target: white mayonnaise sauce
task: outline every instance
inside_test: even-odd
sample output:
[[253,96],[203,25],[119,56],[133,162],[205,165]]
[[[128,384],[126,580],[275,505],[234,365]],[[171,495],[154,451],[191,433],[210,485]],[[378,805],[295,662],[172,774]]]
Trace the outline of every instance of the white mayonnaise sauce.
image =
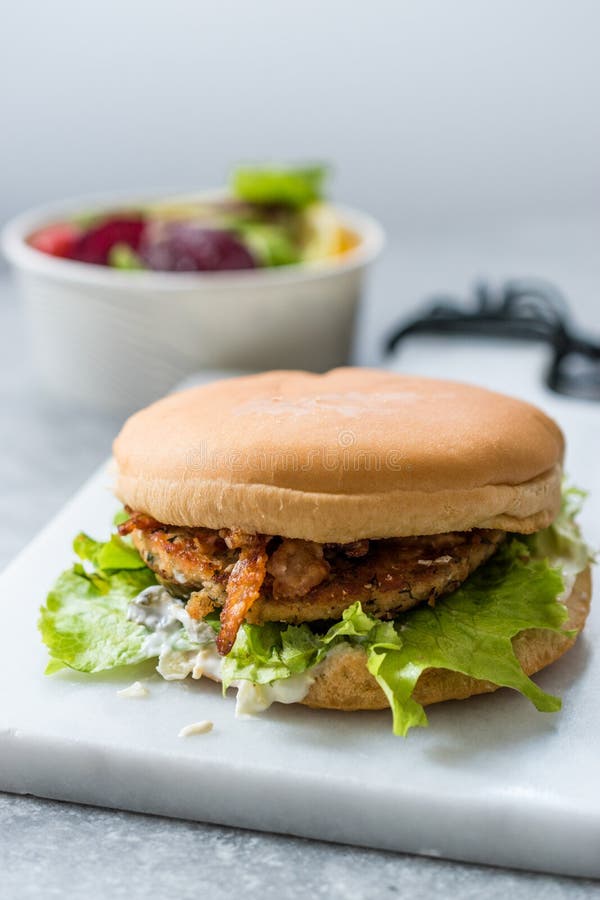
[[148,652],[160,656],[166,650],[189,650],[191,644],[202,645],[209,642],[214,642],[215,633],[207,623],[194,621],[186,611],[182,601],[171,596],[164,587],[157,585],[146,589],[133,599],[129,605],[127,615],[128,619],[144,626],[151,632],[146,640],[144,648]]
[[[161,586],[152,586],[140,593],[130,604],[128,610],[128,619],[144,626],[150,631],[143,648],[150,654],[158,656],[157,672],[166,680],[181,680],[190,676],[196,680],[204,676],[216,681],[222,681],[222,657],[217,653],[214,630],[208,624],[192,619],[185,610],[183,602],[173,597]],[[251,715],[264,711],[274,702],[293,703],[303,700],[315,678],[315,669],[266,685],[257,685],[245,680],[234,681],[231,686],[238,689],[236,708],[236,716]]]
[[237,717],[248,715],[254,715],[265,710],[275,702],[287,704],[299,702],[305,697],[315,678],[314,669],[286,679],[276,681],[271,684],[257,685],[247,681],[239,681],[233,684],[238,688],[235,713]]
[[572,591],[577,575],[564,570],[561,574],[564,586],[563,591],[558,595],[557,600],[558,602],[565,603]]

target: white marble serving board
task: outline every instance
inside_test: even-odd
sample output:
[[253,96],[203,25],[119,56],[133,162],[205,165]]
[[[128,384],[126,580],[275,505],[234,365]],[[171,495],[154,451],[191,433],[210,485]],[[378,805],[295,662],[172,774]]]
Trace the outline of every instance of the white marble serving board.
[[[556,715],[539,714],[524,698],[509,692],[429,708],[430,728],[412,731],[406,740],[393,737],[388,712],[345,714],[277,706],[256,719],[235,720],[233,696],[224,699],[214,683],[164,683],[153,673],[151,665],[116,675],[87,676],[70,673],[44,677],[46,655],[36,630],[37,609],[56,574],[71,562],[70,540],[81,528],[100,538],[108,532],[116,504],[109,492],[107,470],[101,470],[0,577],[2,652],[0,656],[0,789],[15,792],[435,856],[577,875],[600,876],[600,663],[595,646],[600,629],[600,608],[592,614],[584,637],[566,657],[538,677],[544,688],[563,695],[564,710]],[[599,406],[554,398],[533,390],[520,349],[511,361],[504,349],[500,365],[492,350],[475,356],[474,379],[533,396],[559,418],[570,438],[569,469],[574,479],[594,491],[583,518],[588,535],[600,545]],[[404,367],[466,377],[463,354],[453,349],[444,367],[435,348],[424,343],[401,358]],[[177,736],[182,726],[206,718],[215,723],[213,732],[182,739]],[[124,699],[116,692],[139,678],[150,691],[145,699]]]

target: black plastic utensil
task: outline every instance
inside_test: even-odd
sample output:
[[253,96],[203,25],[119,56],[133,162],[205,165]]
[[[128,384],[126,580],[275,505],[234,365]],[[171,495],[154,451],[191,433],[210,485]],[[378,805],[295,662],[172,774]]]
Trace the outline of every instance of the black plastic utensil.
[[552,351],[552,358],[544,380],[548,387],[554,392],[582,399],[600,401],[600,343],[586,339],[571,329],[567,303],[561,292],[552,284],[532,279],[509,280],[497,290],[485,282],[476,285],[472,304],[463,304],[459,298],[442,295],[432,298],[426,312],[402,324],[385,340],[385,355],[391,355],[406,337],[417,334],[430,334],[450,336],[472,336],[543,343],[548,344]]

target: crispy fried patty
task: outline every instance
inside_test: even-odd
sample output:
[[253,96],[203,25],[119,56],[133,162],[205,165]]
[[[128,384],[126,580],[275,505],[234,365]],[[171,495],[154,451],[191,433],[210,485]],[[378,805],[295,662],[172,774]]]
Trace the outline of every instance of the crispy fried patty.
[[[259,595],[245,614],[245,621],[258,624],[271,621],[294,623],[339,619],[351,602],[360,601],[366,611],[379,618],[390,618],[423,602],[434,603],[437,598],[454,590],[479,566],[493,554],[505,536],[503,531],[478,529],[468,532],[458,532],[429,536],[363,541],[350,545],[323,545],[274,537],[265,539],[268,562]],[[130,529],[137,550],[163,584],[175,595],[189,600],[187,609],[194,618],[203,618],[211,609],[225,605],[229,577],[239,556],[239,548],[230,533],[198,528],[178,528],[155,524]]]

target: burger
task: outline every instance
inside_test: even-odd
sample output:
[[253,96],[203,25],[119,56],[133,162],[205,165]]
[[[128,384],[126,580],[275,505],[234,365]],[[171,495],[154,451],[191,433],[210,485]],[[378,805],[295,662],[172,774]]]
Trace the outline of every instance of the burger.
[[558,711],[561,703],[529,677],[556,660],[573,645],[585,622],[591,602],[590,555],[575,521],[583,493],[563,486],[564,439],[559,427],[539,409],[519,400],[470,385],[347,367],[321,375],[282,370],[217,382],[171,395],[130,417],[114,443],[115,493],[123,506],[108,542],[79,534],[73,545],[79,561],[59,578],[42,610],[40,628],[51,655],[48,673],[67,667],[91,673],[153,659],[165,680],[207,677],[237,689],[237,713],[258,713],[275,701],[345,711],[392,708],[394,733],[404,735],[413,726],[426,725],[425,705],[511,687],[542,711]]

